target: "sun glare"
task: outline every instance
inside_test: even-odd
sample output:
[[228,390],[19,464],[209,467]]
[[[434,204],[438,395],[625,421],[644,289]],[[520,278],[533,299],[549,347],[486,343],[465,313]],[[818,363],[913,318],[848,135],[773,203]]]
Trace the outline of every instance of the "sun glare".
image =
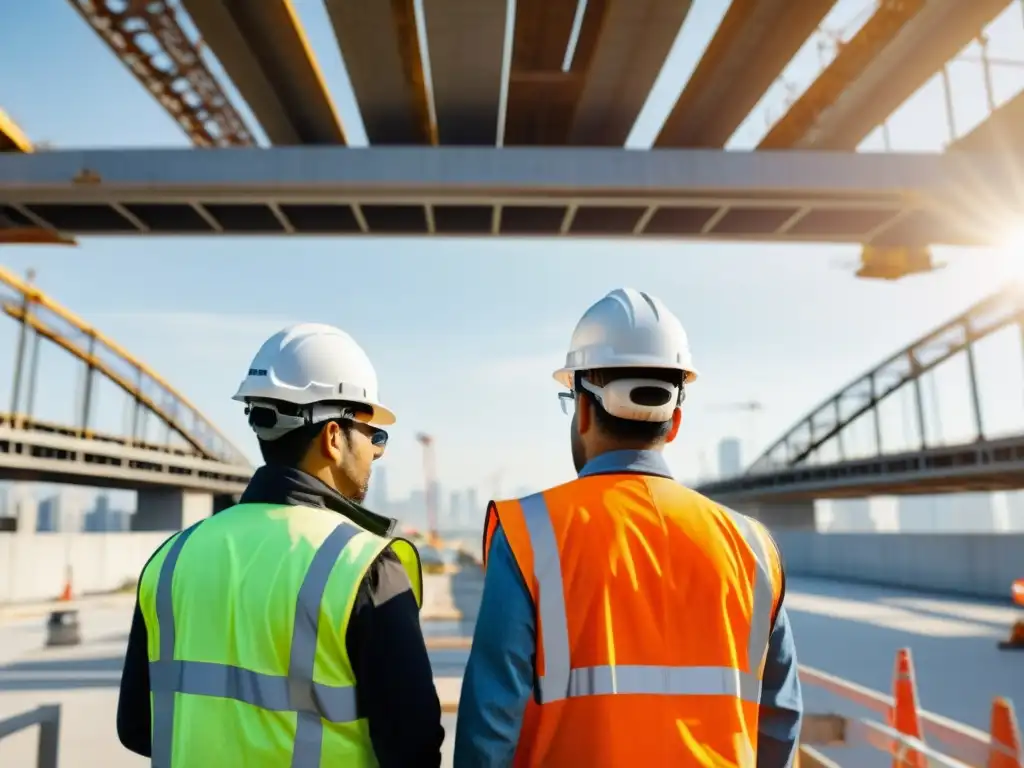
[[1011,229],[1002,240],[1001,244],[997,248],[999,259],[1012,276],[1019,280],[1024,280],[1024,225]]

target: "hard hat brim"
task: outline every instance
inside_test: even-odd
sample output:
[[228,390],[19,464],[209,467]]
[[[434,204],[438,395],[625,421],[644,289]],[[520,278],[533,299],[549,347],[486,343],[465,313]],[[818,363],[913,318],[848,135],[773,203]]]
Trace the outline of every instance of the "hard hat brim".
[[[353,402],[357,402],[369,407],[373,410],[367,423],[373,426],[388,426],[396,423],[396,417],[393,411],[379,403],[354,400]],[[241,390],[230,399],[240,402],[246,403],[252,400],[258,400],[262,398],[258,395],[243,394]]]
[[[564,367],[555,371],[552,375],[556,382],[571,390],[574,385],[574,375],[577,371],[590,370],[599,370],[605,368],[627,368],[635,366],[620,364],[614,365],[596,365],[574,368]],[[696,380],[698,374],[697,370],[665,365],[649,364],[634,367],[655,368],[663,368],[669,370],[680,370],[684,373],[683,384],[689,384]]]
[[396,422],[396,416],[391,410],[381,405],[372,403],[366,403],[373,408],[373,413],[369,422],[370,425],[383,427],[391,425]]

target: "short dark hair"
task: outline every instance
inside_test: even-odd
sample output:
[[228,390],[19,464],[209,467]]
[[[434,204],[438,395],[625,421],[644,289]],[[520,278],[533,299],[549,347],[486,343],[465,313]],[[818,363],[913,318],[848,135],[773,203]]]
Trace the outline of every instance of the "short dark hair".
[[[258,438],[259,448],[265,464],[288,467],[299,467],[313,444],[327,424],[333,422],[338,424],[347,440],[352,428],[352,423],[346,419],[338,418],[304,425],[286,433],[275,440],[265,440]],[[299,412],[293,404],[276,401],[270,401],[283,413]],[[341,403],[356,413],[372,413],[370,409],[360,403]]]
[[655,368],[610,368],[590,371],[577,372],[575,383],[576,395],[585,394],[593,406],[596,422],[601,431],[610,437],[620,441],[649,445],[657,444],[667,437],[672,427],[672,419],[661,422],[649,422],[626,419],[609,414],[591,393],[582,387],[581,382],[584,378],[598,386],[603,386],[613,381],[625,378],[640,378],[661,381],[680,387],[680,403],[683,396],[683,373],[678,370]]

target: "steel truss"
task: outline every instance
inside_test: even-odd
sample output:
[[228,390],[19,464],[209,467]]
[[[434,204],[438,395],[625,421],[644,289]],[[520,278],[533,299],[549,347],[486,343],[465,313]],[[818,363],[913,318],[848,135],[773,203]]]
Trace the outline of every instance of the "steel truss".
[[[144,443],[146,414],[153,413],[166,425],[168,439],[172,431],[183,438],[193,456],[249,471],[251,466],[242,452],[186,398],[172,387],[158,374],[111,339],[89,325],[42,292],[0,267],[0,311],[22,324],[15,359],[11,407],[2,421],[17,429],[30,429],[42,432],[58,432],[51,426],[39,426],[32,416],[40,339],[47,339],[82,361],[87,366],[77,425],[60,434],[110,443],[112,438],[95,432],[90,426],[96,372],[102,374],[132,398],[134,405],[130,418],[131,424],[124,446],[178,454],[168,443],[158,446]],[[35,333],[29,350],[30,328]]]
[[71,4],[117,57],[185,132],[194,144],[201,147],[224,146],[252,146],[256,143],[241,117],[205,63],[196,44],[190,39],[178,22],[175,10],[168,0],[120,0],[68,0]]
[[928,439],[920,381],[922,376],[960,352],[966,351],[973,417],[978,443],[985,440],[973,346],[975,342],[1010,325],[1024,323],[1024,285],[1013,284],[977,303],[964,312],[898,352],[825,400],[801,419],[754,462],[748,470],[748,475],[772,473],[806,464],[809,458],[826,443],[835,438],[841,463],[847,461],[841,434],[843,430],[861,416],[872,412],[876,453],[880,458],[884,453],[879,406],[881,402],[906,384],[913,385],[916,424],[922,452],[929,450]]

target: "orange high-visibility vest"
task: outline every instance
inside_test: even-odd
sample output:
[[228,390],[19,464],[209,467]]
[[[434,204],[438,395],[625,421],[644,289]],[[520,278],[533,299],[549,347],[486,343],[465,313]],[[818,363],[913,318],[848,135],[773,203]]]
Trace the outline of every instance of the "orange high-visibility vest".
[[489,509],[483,549],[486,557],[496,526],[500,523],[532,597],[538,621],[534,694],[525,711],[515,766],[755,766],[762,672],[774,619],[782,595],[784,578],[776,545],[761,524],[726,509],[666,477],[622,473],[586,476],[548,491],[512,501],[493,502]]
[[1015,581],[1011,588],[1012,597],[1017,604],[1024,606],[1024,578]]

